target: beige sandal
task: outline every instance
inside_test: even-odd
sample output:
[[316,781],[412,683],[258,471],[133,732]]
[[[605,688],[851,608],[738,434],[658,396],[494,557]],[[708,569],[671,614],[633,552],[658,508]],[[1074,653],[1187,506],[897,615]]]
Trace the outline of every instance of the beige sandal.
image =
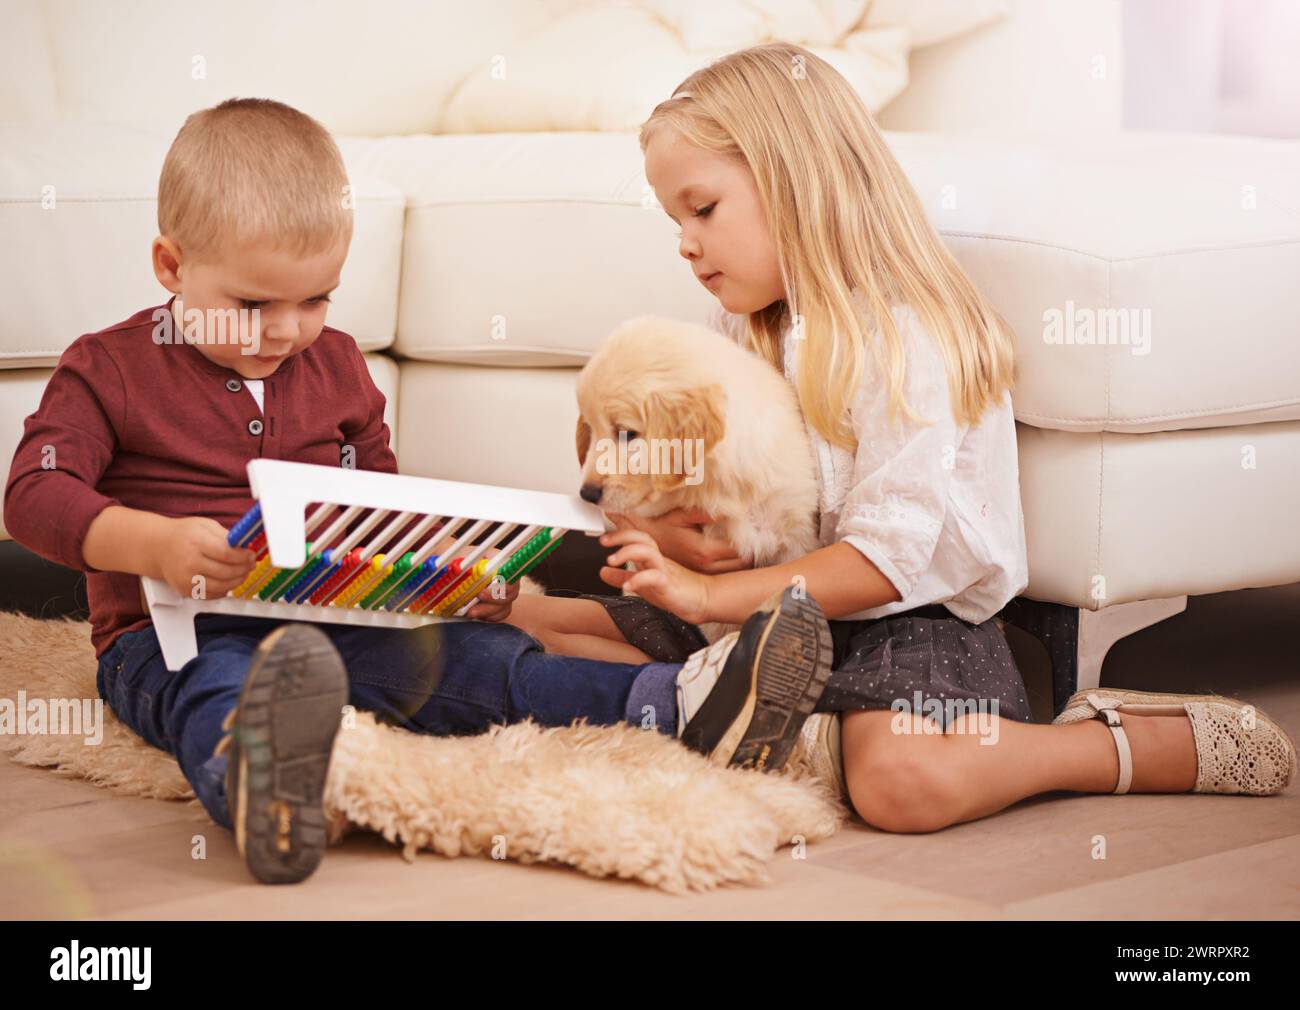
[[1283,791],[1296,773],[1296,747],[1286,732],[1263,713],[1236,699],[1213,695],[1166,694],[1100,689],[1073,694],[1053,724],[1069,724],[1093,717],[1103,720],[1111,730],[1118,752],[1120,772],[1115,794],[1128,793],[1132,778],[1132,755],[1118,711],[1155,715],[1186,715],[1191,724],[1197,753],[1197,777],[1192,791],[1229,794],[1270,795]]

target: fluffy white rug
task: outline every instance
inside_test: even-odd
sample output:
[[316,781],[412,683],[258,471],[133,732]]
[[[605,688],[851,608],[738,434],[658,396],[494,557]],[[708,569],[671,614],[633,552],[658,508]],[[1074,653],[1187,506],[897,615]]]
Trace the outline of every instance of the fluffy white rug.
[[[354,828],[375,831],[398,845],[409,860],[422,848],[447,856],[473,855],[567,864],[594,876],[630,878],[676,893],[734,884],[763,884],[774,851],[799,839],[812,842],[834,835],[846,811],[819,783],[811,779],[718,768],[664,735],[627,726],[544,729],[531,722],[498,728],[477,737],[437,738],[380,725],[366,712],[338,735],[326,792],[332,843]],[[173,757],[146,744],[103,706],[102,741],[89,747],[79,735],[0,733],[0,752],[20,763],[42,767],[127,794],[198,804]],[[96,699],[96,667],[86,621],[36,619],[0,612],[0,702],[17,706],[20,689],[30,699]]]

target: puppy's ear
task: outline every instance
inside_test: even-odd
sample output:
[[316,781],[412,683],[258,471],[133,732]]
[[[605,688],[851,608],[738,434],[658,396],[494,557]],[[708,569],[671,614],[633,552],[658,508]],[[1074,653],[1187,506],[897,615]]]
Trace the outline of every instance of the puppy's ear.
[[583,465],[589,450],[592,436],[592,429],[581,416],[578,417],[576,432],[576,446],[579,463]]
[[[687,440],[699,439],[703,442],[700,458],[712,451],[725,435],[726,391],[721,385],[714,384],[681,391],[649,394],[645,404],[647,437],[677,438]],[[684,482],[685,474],[652,474],[653,485],[659,490],[668,490]]]

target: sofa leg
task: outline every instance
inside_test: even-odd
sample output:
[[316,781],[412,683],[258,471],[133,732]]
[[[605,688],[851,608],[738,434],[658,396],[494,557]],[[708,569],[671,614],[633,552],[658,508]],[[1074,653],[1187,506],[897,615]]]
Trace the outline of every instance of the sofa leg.
[[1120,639],[1184,611],[1187,603],[1186,595],[1176,597],[1135,601],[1107,607],[1097,611],[1083,610],[1079,611],[1079,637],[1078,691],[1100,686],[1100,675],[1105,656],[1113,644]]
[[1185,596],[1137,601],[1112,606],[1095,611],[1021,597],[1013,599],[997,616],[1031,634],[1042,642],[1047,651],[1052,672],[1053,690],[1053,716],[1058,715],[1072,694],[1099,686],[1102,666],[1109,648],[1119,639],[1183,611],[1187,600]]

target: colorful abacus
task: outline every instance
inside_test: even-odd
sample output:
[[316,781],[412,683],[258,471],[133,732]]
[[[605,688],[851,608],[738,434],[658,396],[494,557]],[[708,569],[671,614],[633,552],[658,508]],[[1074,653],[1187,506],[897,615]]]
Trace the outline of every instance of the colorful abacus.
[[248,464],[249,483],[256,505],[229,530],[229,543],[255,552],[255,567],[243,583],[224,597],[206,600],[198,587],[193,598],[180,597],[165,581],[142,578],[145,596],[167,666],[174,671],[198,653],[193,620],[198,612],[407,628],[437,621],[460,619],[494,580],[513,584],[545,558],[571,529],[597,536],[606,529],[602,513],[578,497],[258,458]]

